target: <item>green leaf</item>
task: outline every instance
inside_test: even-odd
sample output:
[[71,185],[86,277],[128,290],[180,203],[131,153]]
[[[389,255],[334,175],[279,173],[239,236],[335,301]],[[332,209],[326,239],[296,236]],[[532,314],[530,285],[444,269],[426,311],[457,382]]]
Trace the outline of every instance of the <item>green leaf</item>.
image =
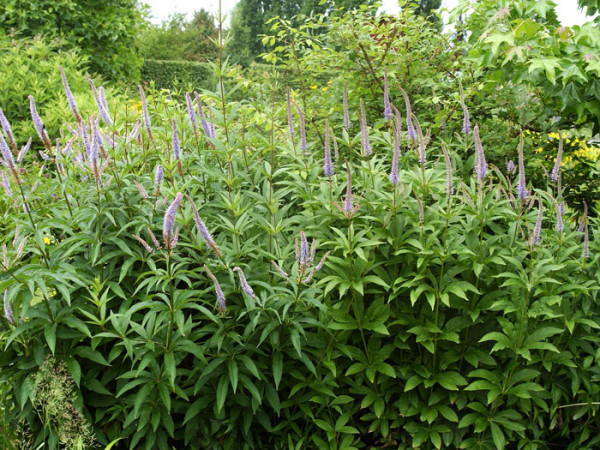
[[222,375],[219,381],[216,393],[216,410],[219,414],[225,403],[227,395],[229,384],[229,379],[226,375]]

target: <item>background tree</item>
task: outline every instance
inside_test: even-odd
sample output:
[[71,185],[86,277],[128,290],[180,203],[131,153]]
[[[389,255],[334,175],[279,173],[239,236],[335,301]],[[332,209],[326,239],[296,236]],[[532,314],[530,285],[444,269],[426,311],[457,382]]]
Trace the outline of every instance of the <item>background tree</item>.
[[[232,12],[230,29],[232,38],[228,47],[229,53],[235,56],[237,62],[247,63],[265,50],[261,41],[260,36],[268,33],[271,25],[267,23],[270,19],[276,16],[290,20],[293,26],[298,26],[297,17],[302,15],[307,16],[313,14],[327,14],[333,11],[333,3],[317,0],[240,0]],[[336,9],[340,7],[346,10],[350,10],[364,4],[373,4],[375,0],[338,0],[335,4]]]
[[167,60],[205,61],[212,59],[216,56],[217,49],[211,41],[217,34],[214,19],[208,11],[201,9],[195,12],[191,20],[187,20],[186,14],[175,14],[171,16],[160,25],[152,24],[148,22],[138,35],[137,42],[142,57],[146,59]]
[[0,28],[8,32],[14,32],[18,36],[29,37],[42,34],[52,37],[60,37],[65,49],[79,48],[82,55],[89,57],[89,69],[111,79],[122,79],[131,80],[138,77],[141,59],[134,45],[135,38],[143,17],[143,7],[135,0],[39,0],[28,2],[20,0],[3,0],[0,10]]

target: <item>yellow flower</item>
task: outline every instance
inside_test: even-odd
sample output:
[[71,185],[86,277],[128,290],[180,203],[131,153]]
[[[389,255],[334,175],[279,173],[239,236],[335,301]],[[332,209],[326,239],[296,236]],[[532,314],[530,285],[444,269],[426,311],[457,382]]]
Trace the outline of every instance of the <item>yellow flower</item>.
[[321,90],[324,92],[328,90],[329,88],[329,86],[325,86],[327,87],[323,87]]
[[44,243],[47,245],[49,245],[51,241],[50,238],[46,237],[44,237]]
[[310,89],[314,89],[313,90],[318,88],[318,86],[317,85],[314,85],[310,86]]

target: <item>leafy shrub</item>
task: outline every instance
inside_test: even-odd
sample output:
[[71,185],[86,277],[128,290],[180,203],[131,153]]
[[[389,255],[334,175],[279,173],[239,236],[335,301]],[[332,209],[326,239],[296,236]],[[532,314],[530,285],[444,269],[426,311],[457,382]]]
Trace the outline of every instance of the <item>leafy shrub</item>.
[[205,64],[188,61],[171,61],[145,60],[141,69],[141,79],[143,83],[153,81],[156,89],[168,89],[173,90],[180,89],[196,90],[207,89],[213,86],[212,79],[212,71]]
[[[97,441],[105,445],[118,439],[123,448],[247,448],[484,447],[566,445],[576,448],[597,446],[600,435],[595,403],[599,401],[597,352],[600,309],[597,301],[600,247],[596,220],[560,212],[561,190],[553,183],[526,186],[515,176],[491,166],[484,172],[484,149],[474,151],[473,136],[443,135],[451,155],[444,157],[442,137],[423,132],[414,117],[417,139],[395,139],[397,123],[381,119],[381,111],[363,113],[369,132],[360,133],[357,99],[351,96],[350,127],[327,109],[317,114],[328,119],[328,130],[293,105],[273,95],[277,86],[264,83],[250,99],[234,103],[237,85],[202,96],[203,114],[187,117],[185,105],[155,92],[142,102],[142,111],[115,108],[115,124],[88,122],[60,140],[65,154],[41,164],[29,161],[9,170],[0,206],[5,252],[0,288],[5,292],[1,339],[5,351],[0,356],[0,382],[8,388],[2,403],[11,431],[19,423],[29,423],[36,444],[57,442],[58,430],[37,420],[35,380],[48,355],[65,364],[82,398],[77,414],[92,423]],[[390,103],[403,107],[403,97],[392,94]],[[398,183],[388,175],[398,162]],[[478,179],[471,175],[476,153]],[[564,231],[555,230],[562,217]]]
[[54,38],[60,38],[60,50],[74,50],[87,57],[91,71],[112,80],[136,80],[139,75],[139,67],[142,61],[134,44],[136,35],[142,20],[142,11],[137,0],[104,0],[100,2],[91,0],[39,0],[28,2],[17,0],[3,0],[3,6],[0,10],[0,19],[1,29],[5,32],[15,33],[20,37],[30,38],[42,34]]
[[[35,97],[49,135],[59,137],[60,129],[72,115],[65,96],[58,66],[62,66],[69,81],[71,89],[84,115],[96,110],[94,98],[90,91],[89,76],[82,68],[86,67],[87,59],[75,51],[59,51],[61,44],[57,41],[38,37],[31,39],[16,39],[0,34],[0,65],[4,68],[0,73],[0,107],[9,121],[16,140],[24,144],[35,132],[30,118],[28,94]],[[116,91],[111,88],[107,88],[110,97],[114,98]],[[95,77],[96,85],[101,84],[99,79]]]

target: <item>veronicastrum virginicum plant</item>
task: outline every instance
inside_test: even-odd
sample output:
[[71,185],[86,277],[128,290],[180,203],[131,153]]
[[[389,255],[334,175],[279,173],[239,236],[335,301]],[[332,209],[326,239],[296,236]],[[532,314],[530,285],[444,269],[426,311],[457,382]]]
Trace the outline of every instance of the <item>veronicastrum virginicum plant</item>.
[[[0,373],[5,423],[28,425],[36,445],[58,446],[59,430],[38,420],[36,373],[49,355],[65,364],[76,390],[75,408],[94,430],[94,439],[105,446],[118,439],[122,448],[311,448],[420,447],[501,448],[508,444],[529,448],[550,443],[592,448],[598,441],[597,333],[600,309],[597,303],[599,245],[596,219],[563,209],[560,182],[534,187],[528,180],[522,154],[509,171],[489,164],[476,115],[460,135],[435,133],[411,111],[410,97],[395,89],[387,93],[392,114],[385,120],[386,93],[375,87],[378,110],[360,112],[360,99],[349,93],[348,111],[330,115],[327,109],[310,114],[291,88],[289,106],[285,85],[276,73],[239,100],[226,63],[215,65],[220,81],[216,92],[168,95],[141,87],[140,110],[109,108],[98,91],[98,111],[78,111],[84,120],[65,123],[63,136],[47,136],[34,115],[41,137],[21,159],[2,145],[5,173],[0,204],[4,233],[0,287],[5,294]],[[468,121],[459,116],[457,130]],[[8,448],[15,437],[7,431]]]

